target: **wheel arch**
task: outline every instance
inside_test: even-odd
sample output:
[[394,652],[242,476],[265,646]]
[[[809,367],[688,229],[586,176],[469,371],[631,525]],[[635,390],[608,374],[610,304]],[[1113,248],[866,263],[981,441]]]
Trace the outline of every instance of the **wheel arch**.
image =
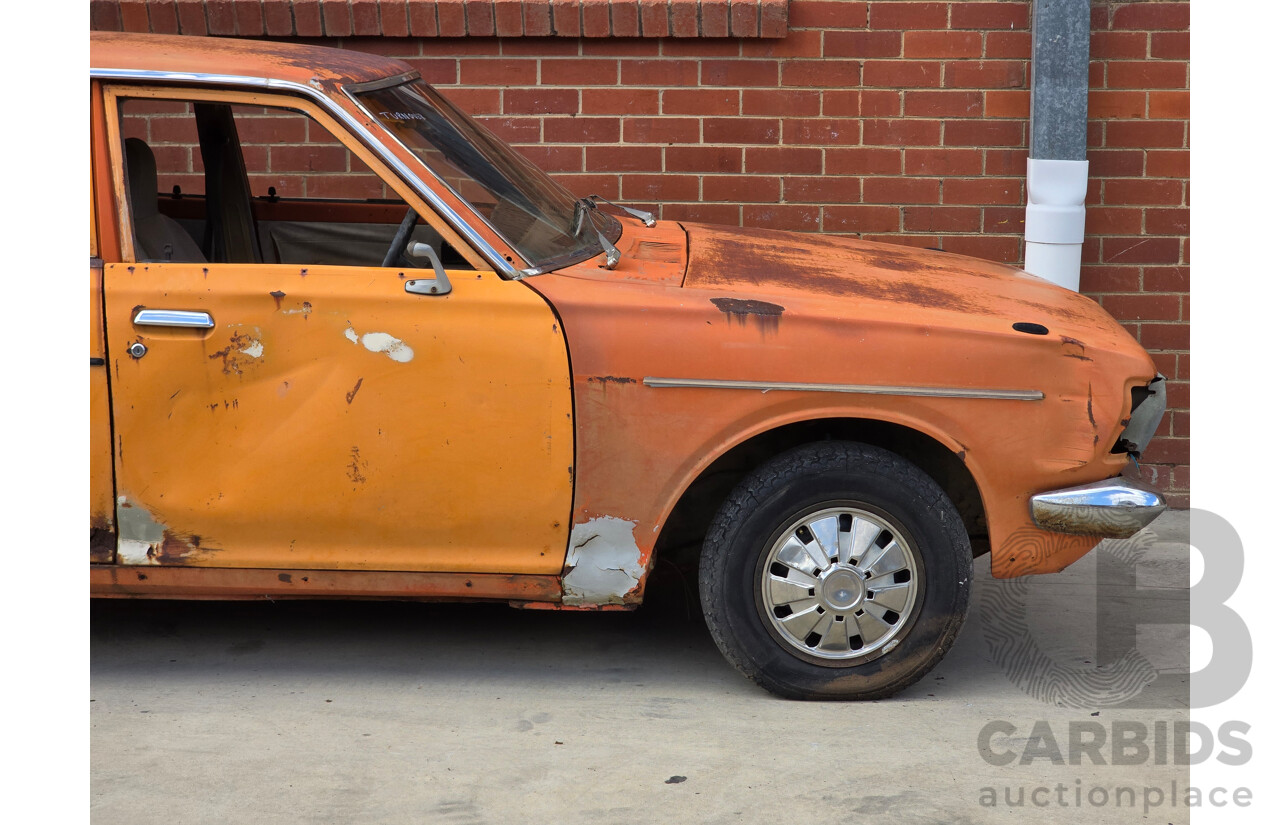
[[980,489],[961,452],[954,452],[931,435],[903,424],[873,418],[839,417],[795,421],[755,434],[728,448],[687,484],[662,524],[654,549],[654,558],[673,562],[679,566],[696,563],[706,531],[720,506],[738,483],[758,467],[784,451],[809,443],[841,440],[854,441],[880,447],[896,454],[918,466],[939,484],[960,513],[976,556],[989,551],[985,509]]

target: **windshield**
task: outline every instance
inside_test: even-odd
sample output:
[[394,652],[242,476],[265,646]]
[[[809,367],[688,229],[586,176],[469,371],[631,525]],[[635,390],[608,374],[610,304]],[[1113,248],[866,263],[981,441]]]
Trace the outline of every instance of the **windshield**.
[[[460,198],[468,203],[535,269],[543,270],[565,265],[601,253],[601,245],[591,219],[582,219],[576,198],[536,166],[419,80],[396,86],[354,93],[354,97],[380,124],[414,154]],[[593,209],[588,209],[605,235],[614,241],[621,235],[621,226],[613,218]]]

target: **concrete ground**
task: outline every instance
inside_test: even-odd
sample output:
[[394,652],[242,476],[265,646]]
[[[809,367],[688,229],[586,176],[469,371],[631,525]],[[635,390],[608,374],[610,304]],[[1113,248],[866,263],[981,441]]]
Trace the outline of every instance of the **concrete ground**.
[[[1157,724],[1187,720],[1188,517],[1170,511],[1131,547],[1101,548],[1062,574],[1027,579],[1012,604],[979,559],[973,610],[954,648],[935,671],[894,699],[870,703],[800,703],[775,699],[740,676],[721,658],[697,614],[690,613],[674,573],[657,581],[652,602],[634,614],[525,612],[498,605],[342,603],[203,603],[103,601],[92,606],[91,811],[96,823],[526,823],[603,822],[778,823],[856,818],[897,823],[1038,822],[1187,822],[1188,808],[1167,804],[1172,781],[1183,795],[1189,769],[1163,764]],[[1036,660],[1052,665],[1139,696],[1122,706],[1060,707],[1029,694],[1048,695],[1026,665]],[[1069,745],[1070,723],[1109,736],[1099,764]],[[1111,738],[1125,726],[1145,731],[1148,756],[1111,752]],[[1030,764],[990,765],[979,751],[980,733],[990,721],[1007,723],[988,739],[992,760],[1010,752]],[[1034,640],[1038,654],[1001,648],[1009,627]],[[1139,682],[1112,679],[1119,667],[1144,675]]]

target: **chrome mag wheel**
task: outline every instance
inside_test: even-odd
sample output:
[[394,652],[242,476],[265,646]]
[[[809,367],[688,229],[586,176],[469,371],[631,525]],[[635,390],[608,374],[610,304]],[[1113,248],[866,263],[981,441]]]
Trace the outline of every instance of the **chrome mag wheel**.
[[871,660],[894,650],[913,617],[922,584],[917,556],[903,532],[884,518],[857,506],[834,506],[796,518],[780,534],[764,557],[760,577],[761,608],[775,635],[803,657],[815,657],[839,666]]

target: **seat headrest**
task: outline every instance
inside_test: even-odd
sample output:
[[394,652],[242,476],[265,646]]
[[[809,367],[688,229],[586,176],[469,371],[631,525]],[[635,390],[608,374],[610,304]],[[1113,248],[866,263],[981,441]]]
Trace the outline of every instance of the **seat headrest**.
[[158,213],[157,167],[153,152],[145,142],[138,138],[126,138],[125,143],[126,166],[128,175],[129,198],[132,215],[135,221],[143,220]]

